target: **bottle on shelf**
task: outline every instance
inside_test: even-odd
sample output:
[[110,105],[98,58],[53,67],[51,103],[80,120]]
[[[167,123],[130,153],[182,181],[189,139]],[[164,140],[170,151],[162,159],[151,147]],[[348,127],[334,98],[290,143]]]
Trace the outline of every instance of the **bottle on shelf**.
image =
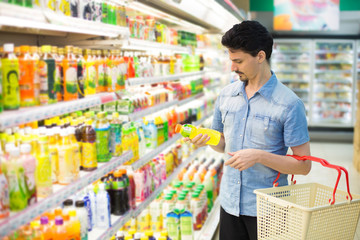
[[60,135],[59,148],[58,146],[59,162],[58,183],[61,184],[67,185],[67,184],[71,183],[73,176],[73,153],[74,153],[69,136],[69,132],[65,129],[62,129]]
[[82,132],[82,169],[85,171],[92,171],[96,169],[97,167],[97,157],[96,136],[96,132],[94,128],[92,126],[92,120],[88,119],[85,123],[81,130]]
[[178,133],[179,133],[184,137],[188,137],[191,139],[195,137],[199,134],[203,134],[203,135],[207,134],[210,138],[210,140],[206,142],[206,144],[211,145],[215,145],[215,146],[219,143],[221,135],[220,132],[211,129],[203,128],[197,128],[194,126],[190,124],[185,124],[183,125],[177,124],[175,128],[175,132]]
[[23,165],[25,177],[25,187],[28,194],[28,206],[34,205],[37,201],[36,187],[35,180],[36,162],[36,158],[32,155],[31,154],[31,145],[28,143],[24,143],[20,145],[20,150],[21,154],[20,157],[20,161]]
[[106,113],[104,112],[99,112],[97,115],[96,128],[95,126],[96,136],[96,141],[97,157],[97,161],[100,162],[107,162],[110,160],[111,156],[109,152],[109,141],[110,125],[107,120],[106,117]]
[[0,146],[0,197],[1,195],[0,202],[0,219],[5,218],[9,216],[9,185],[5,175],[3,172],[2,168],[4,167],[4,163],[5,159],[3,155],[2,149]]
[[53,227],[50,225],[49,220],[47,216],[41,216],[40,221],[41,226],[40,227],[41,231],[43,234],[43,240],[52,240],[53,238]]
[[73,209],[69,211],[69,217],[70,217],[67,230],[68,234],[68,239],[81,240],[81,224],[77,215],[77,213],[75,209]]
[[105,184],[101,183],[99,185],[99,189],[96,196],[96,226],[100,228],[107,228],[111,227],[110,209],[109,200],[109,196],[105,189]]
[[74,49],[74,54],[77,64],[77,84],[78,88],[77,89],[78,94],[78,98],[84,98],[84,81],[85,81],[84,77],[86,70],[86,62],[82,54],[82,49],[77,47],[75,48]]
[[4,54],[1,59],[2,67],[2,80],[3,96],[3,100],[4,110],[15,110],[20,107],[20,103],[19,80],[19,62],[17,58],[14,53],[14,44],[4,44]]
[[95,63],[95,58],[90,49],[86,49],[84,52],[85,66],[85,72],[84,93],[85,96],[89,96],[95,94],[96,92],[97,75],[97,71]]
[[21,53],[19,57],[19,71],[20,75],[19,78],[20,100],[20,106],[22,107],[35,106],[34,78],[35,70],[35,63],[30,54],[30,46],[26,45],[24,45],[20,47],[20,51]]
[[53,240],[62,240],[67,239],[67,234],[68,236],[66,229],[64,225],[64,221],[62,217],[58,216],[59,217],[55,217],[55,223],[53,235]]
[[43,105],[48,104],[46,103],[52,104],[57,102],[57,92],[58,90],[56,84],[56,65],[54,56],[51,54],[52,50],[50,45],[45,45],[41,47],[41,49],[42,54],[39,62],[40,80],[41,85],[40,94],[40,104]]
[[64,101],[68,101],[78,99],[78,93],[77,86],[78,88],[77,77],[77,61],[73,53],[73,47],[71,46],[66,46],[65,49],[66,54],[62,62],[63,72],[63,87],[64,91],[63,96]]
[[80,200],[79,200],[75,202],[76,212],[77,215],[81,224],[81,240],[87,240],[88,238],[88,213],[86,209],[85,210],[85,205],[84,201]]

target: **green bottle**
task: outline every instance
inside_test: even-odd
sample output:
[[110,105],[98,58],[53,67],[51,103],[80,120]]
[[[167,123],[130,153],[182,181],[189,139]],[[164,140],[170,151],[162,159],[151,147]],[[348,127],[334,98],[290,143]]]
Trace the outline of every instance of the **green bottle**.
[[0,114],[3,110],[3,97],[2,82],[2,61],[0,61]]
[[20,108],[20,103],[19,80],[19,62],[14,53],[14,44],[4,44],[4,48],[5,56],[1,59],[2,69],[2,76],[3,98],[3,104],[5,110],[14,110]]

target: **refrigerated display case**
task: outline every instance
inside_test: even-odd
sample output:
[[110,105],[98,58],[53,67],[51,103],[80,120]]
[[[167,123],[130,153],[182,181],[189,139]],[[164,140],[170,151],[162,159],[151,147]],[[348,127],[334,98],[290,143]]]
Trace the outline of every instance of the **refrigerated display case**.
[[316,126],[341,127],[353,127],[354,88],[354,54],[355,42],[351,40],[314,40],[314,46],[313,83],[312,110],[311,125]]
[[304,103],[306,110],[308,121],[309,121],[310,108],[310,104],[311,68],[311,40],[277,39],[274,44],[273,53],[271,60],[271,66],[277,77],[280,81],[291,89],[301,98]]
[[356,88],[354,85],[354,89],[355,93],[354,96],[353,121],[354,126],[355,126],[357,119],[357,115],[356,115],[359,104],[360,104],[358,99],[359,99],[360,95],[359,97],[360,78],[360,40],[358,40],[357,42],[356,55],[355,53],[356,63],[355,69],[356,73],[356,79],[355,77]]

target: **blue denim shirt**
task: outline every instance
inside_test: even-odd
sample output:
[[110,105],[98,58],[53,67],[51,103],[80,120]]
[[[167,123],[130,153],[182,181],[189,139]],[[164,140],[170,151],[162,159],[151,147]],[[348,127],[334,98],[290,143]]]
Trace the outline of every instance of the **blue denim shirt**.
[[[259,149],[276,154],[285,155],[289,147],[301,145],[309,141],[305,108],[303,102],[288,88],[278,81],[273,72],[271,78],[249,100],[246,94],[244,82],[238,81],[226,86],[220,93],[216,102],[212,128],[223,133],[225,138],[225,161],[230,158],[229,152],[234,152],[243,149]],[[242,172],[229,166],[224,166],[224,172],[221,183],[220,194],[220,202],[222,207],[227,213],[237,216],[241,215],[256,216],[256,195],[252,192],[256,189],[272,187],[272,184],[277,175],[277,171],[258,163]],[[279,186],[287,185],[287,174],[281,174],[279,181]]]

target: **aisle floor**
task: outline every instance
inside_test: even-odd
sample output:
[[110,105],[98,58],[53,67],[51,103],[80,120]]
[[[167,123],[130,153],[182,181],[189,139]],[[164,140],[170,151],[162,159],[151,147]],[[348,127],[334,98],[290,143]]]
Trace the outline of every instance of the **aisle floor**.
[[[360,173],[355,170],[353,166],[353,144],[341,143],[329,143],[311,142],[311,152],[312,156],[313,156],[325,159],[331,163],[337,165],[343,166],[347,169],[349,174],[350,190],[353,193],[360,194]],[[296,179],[297,183],[309,183],[314,182],[329,186],[334,186],[336,181],[337,171],[330,169],[326,169],[320,164],[316,162],[312,164],[312,169],[310,173],[306,176],[301,176],[297,175],[295,179]],[[344,174],[343,173],[339,185],[339,189],[346,191],[346,187],[345,178],[343,178]],[[360,240],[360,224],[358,224],[357,230],[355,235],[354,240]],[[219,240],[219,235],[217,230],[212,240]]]

